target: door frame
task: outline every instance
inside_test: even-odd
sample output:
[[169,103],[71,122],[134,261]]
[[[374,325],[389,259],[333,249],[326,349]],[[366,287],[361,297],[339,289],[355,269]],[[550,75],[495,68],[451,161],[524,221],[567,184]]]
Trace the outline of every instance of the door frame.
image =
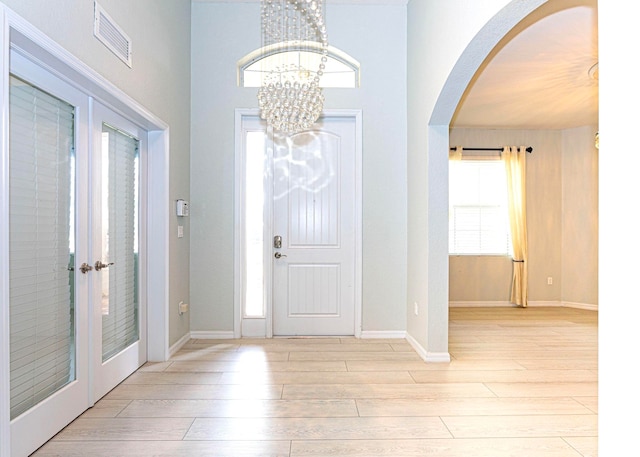
[[[246,117],[259,119],[259,110],[239,108],[235,110],[235,139],[234,220],[236,229],[234,236],[234,337],[260,337],[273,338],[273,306],[271,298],[272,292],[271,254],[272,250],[269,245],[269,256],[265,256],[266,292],[265,315],[261,318],[244,318],[242,308],[244,265],[243,239],[242,235],[244,226],[243,218],[244,172],[244,154],[243,121]],[[356,193],[354,205],[355,209],[354,280],[354,336],[360,339],[362,332],[362,230],[363,225],[362,208],[362,109],[328,109],[323,111],[322,117],[349,118],[355,120],[355,171],[353,179]],[[265,215],[265,227],[264,234],[265,240],[273,239],[272,214]],[[266,165],[271,169],[272,163]]]
[[[148,253],[147,283],[155,286],[147,288],[147,357],[149,361],[166,361],[169,357],[169,227],[170,220],[169,167],[170,158],[169,141],[169,126],[117,87],[3,4],[0,5],[0,141],[0,220],[6,221],[9,213],[9,203],[7,190],[9,185],[8,159],[9,155],[8,133],[10,48],[16,49],[53,74],[77,88],[87,96],[100,102],[137,124],[148,132],[148,206],[147,225],[155,229],[149,232],[146,244]],[[10,455],[11,443],[10,413],[9,300],[9,260],[7,255],[9,244],[8,224],[0,223],[0,455]]]

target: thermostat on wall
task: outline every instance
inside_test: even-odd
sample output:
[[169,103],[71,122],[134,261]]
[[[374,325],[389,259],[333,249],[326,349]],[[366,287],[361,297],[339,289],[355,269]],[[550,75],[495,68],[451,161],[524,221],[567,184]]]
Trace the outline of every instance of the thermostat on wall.
[[180,199],[176,201],[176,212],[177,216],[182,217],[190,216],[189,215],[189,203],[184,200]]

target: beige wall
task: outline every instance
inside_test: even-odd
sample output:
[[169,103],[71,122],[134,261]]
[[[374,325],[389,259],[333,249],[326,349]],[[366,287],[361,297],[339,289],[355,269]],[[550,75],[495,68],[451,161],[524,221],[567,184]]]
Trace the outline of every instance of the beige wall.
[[594,147],[595,127],[583,127],[563,131],[562,165],[563,185],[562,184],[563,202],[562,252],[562,300],[567,303],[590,304],[598,304],[598,239],[599,235],[598,218],[599,209],[598,200],[598,150]]
[[[533,146],[534,152],[527,157],[527,203],[529,266],[529,301],[545,304],[568,302],[592,306],[597,305],[597,154],[593,145],[594,127],[585,127],[571,130],[513,130],[451,129],[450,144],[473,147],[497,147],[505,145]],[[450,279],[449,296],[450,302],[508,302],[510,294],[511,261],[508,257],[485,256],[450,256]],[[553,278],[553,285],[546,284],[549,277]]]

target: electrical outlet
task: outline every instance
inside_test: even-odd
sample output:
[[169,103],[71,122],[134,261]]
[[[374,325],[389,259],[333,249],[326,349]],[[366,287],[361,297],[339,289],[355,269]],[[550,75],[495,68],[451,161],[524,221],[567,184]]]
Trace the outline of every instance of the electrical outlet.
[[414,302],[414,313],[417,317],[419,313],[418,303],[416,302]]
[[553,283],[553,279],[552,277],[548,277],[547,280],[547,285],[552,285]]

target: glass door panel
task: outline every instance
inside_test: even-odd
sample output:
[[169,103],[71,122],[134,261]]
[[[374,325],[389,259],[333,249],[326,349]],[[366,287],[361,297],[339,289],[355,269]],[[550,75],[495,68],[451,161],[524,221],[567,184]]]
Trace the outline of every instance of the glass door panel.
[[102,362],[106,361],[139,340],[138,247],[138,224],[139,140],[104,123],[102,127],[102,257],[96,267],[101,273],[102,343]]
[[15,77],[10,78],[10,274],[11,420],[16,418],[72,381],[76,379],[74,350],[75,346],[75,331],[73,256],[74,251],[73,240],[74,222],[72,218],[74,203],[74,107]]

